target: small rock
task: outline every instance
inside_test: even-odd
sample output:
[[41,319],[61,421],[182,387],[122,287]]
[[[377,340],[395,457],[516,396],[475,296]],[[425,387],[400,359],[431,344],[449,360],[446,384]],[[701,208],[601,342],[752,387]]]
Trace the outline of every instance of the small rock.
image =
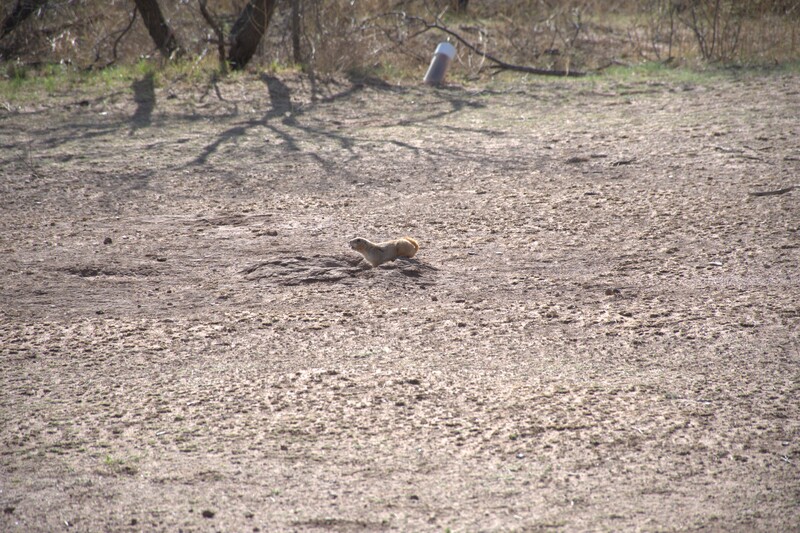
[[113,240],[109,237],[105,237],[104,241],[103,242],[104,245],[109,245],[113,243]]
[[11,506],[8,506],[3,509],[4,514],[11,514],[15,511],[15,507]]
[[516,454],[516,458],[521,459],[525,458],[525,454],[521,452],[520,452]]
[[214,517],[215,516],[215,512],[207,509],[202,511],[202,516],[205,518],[210,519]]
[[418,495],[413,494],[409,496],[409,499],[415,501],[419,501],[419,499],[420,499]]

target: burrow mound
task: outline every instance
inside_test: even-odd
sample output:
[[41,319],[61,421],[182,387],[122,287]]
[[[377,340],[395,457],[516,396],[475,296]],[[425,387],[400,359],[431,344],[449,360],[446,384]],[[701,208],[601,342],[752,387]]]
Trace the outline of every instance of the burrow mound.
[[398,279],[413,279],[421,285],[431,285],[437,269],[414,259],[401,258],[376,268],[370,268],[363,259],[357,257],[327,256],[317,254],[310,257],[299,255],[275,258],[255,263],[243,269],[241,273],[246,280],[263,282],[276,285],[291,286],[316,283],[356,282],[363,279],[391,278]]

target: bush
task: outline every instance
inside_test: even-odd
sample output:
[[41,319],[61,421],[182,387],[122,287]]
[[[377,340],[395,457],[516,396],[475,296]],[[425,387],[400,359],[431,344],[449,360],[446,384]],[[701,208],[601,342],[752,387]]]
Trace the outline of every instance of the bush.
[[[466,12],[453,9],[459,3],[453,0],[400,0],[390,3],[378,0],[330,0],[326,1],[288,0],[281,1],[253,64],[257,66],[295,64],[320,73],[357,72],[421,77],[436,43],[448,36],[419,22],[439,20],[478,48],[512,63],[555,69],[595,69],[612,63],[648,60],[706,61],[767,64],[798,60],[800,0],[646,0],[642,3],[629,0],[472,0]],[[0,61],[26,65],[61,63],[83,68],[101,68],[118,62],[132,64],[143,58],[158,57],[156,48],[128,0],[52,0],[0,40]],[[215,34],[202,16],[196,1],[161,0],[160,7],[190,60],[216,54]],[[472,78],[488,72],[486,58],[461,46],[453,74]],[[227,34],[246,0],[209,0],[208,7]],[[8,1],[0,14],[5,19],[16,4]],[[291,17],[293,4],[299,16]]]

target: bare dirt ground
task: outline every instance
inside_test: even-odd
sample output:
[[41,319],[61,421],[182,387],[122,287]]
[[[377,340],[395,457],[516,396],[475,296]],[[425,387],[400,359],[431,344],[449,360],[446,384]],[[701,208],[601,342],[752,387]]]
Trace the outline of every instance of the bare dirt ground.
[[[143,79],[117,90],[61,93],[35,103],[8,103],[0,113],[0,371],[0,530],[7,531],[506,531],[800,531],[800,188],[800,154],[800,76],[783,72],[665,80],[533,80],[439,89],[341,81],[320,83],[303,76],[251,75],[206,88]],[[357,235],[376,240],[411,235],[423,245],[417,257],[366,270],[345,243]]]

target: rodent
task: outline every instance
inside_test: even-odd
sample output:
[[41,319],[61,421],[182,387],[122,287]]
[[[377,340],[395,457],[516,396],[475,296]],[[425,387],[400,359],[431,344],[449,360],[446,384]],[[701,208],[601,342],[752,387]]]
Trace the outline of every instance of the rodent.
[[411,236],[398,239],[381,243],[375,243],[363,238],[357,238],[350,241],[349,244],[352,249],[362,254],[364,258],[373,268],[390,261],[393,261],[399,257],[413,257],[419,249],[419,245]]

